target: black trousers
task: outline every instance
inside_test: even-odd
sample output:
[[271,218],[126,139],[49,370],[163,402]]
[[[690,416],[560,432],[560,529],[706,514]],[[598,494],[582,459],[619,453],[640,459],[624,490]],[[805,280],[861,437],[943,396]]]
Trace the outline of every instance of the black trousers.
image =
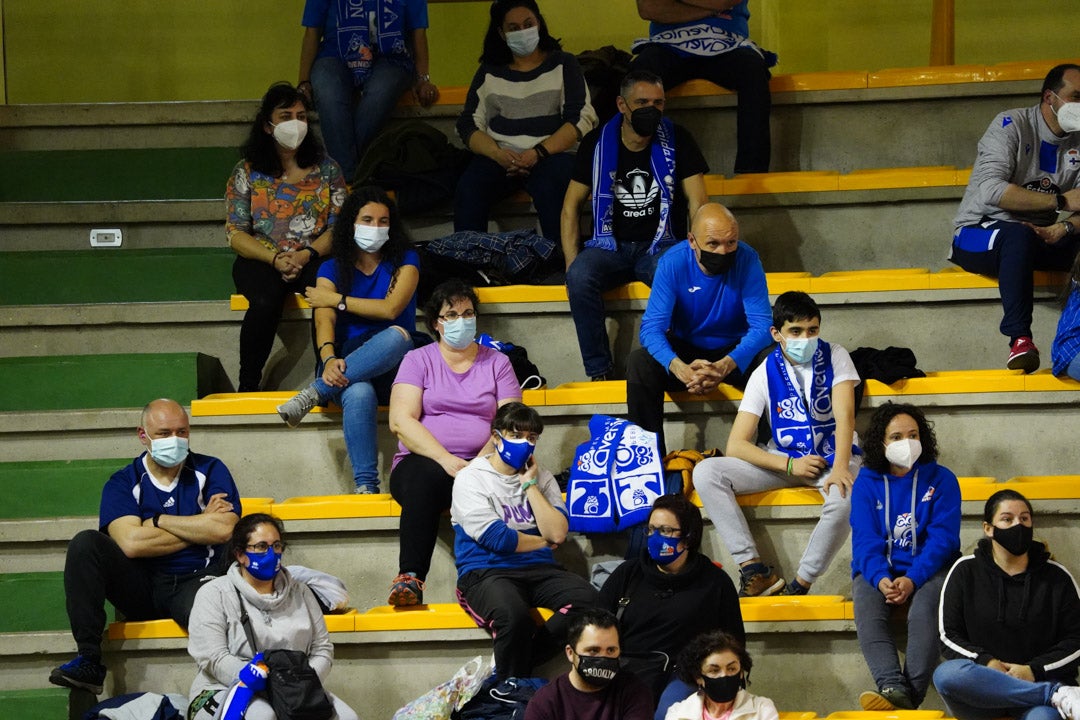
[[[532,676],[533,667],[552,657],[565,645],[570,611],[575,608],[595,607],[598,601],[597,591],[584,579],[556,565],[538,565],[513,569],[497,568],[469,572],[459,580],[458,587],[474,616],[483,620],[493,634],[496,671],[499,678]],[[551,608],[555,613],[544,625],[537,627],[530,611],[535,607]]]
[[127,557],[111,537],[97,530],[83,530],[69,542],[64,569],[64,581],[67,610],[72,631],[79,653],[91,657],[100,657],[102,638],[106,623],[105,601],[109,601],[127,620],[143,620],[171,618],[186,629],[196,593],[203,583],[213,577],[217,569],[178,576],[154,571],[148,562]]
[[440,516],[451,507],[454,478],[447,474],[439,463],[429,458],[414,454],[407,454],[392,470],[389,479],[390,494],[402,507],[399,528],[399,572],[413,572],[421,579],[425,579],[430,568],[432,555],[437,539]]
[[[238,391],[243,392],[259,391],[264,366],[270,354],[285,300],[290,293],[303,292],[306,287],[314,286],[320,262],[313,259],[305,266],[297,279],[291,282],[284,282],[280,273],[267,263],[238,256],[234,262],[232,273],[237,292],[243,295],[248,301],[249,307],[242,321],[240,337],[240,365]],[[311,323],[312,344],[315,344],[314,323]]]
[[631,64],[631,70],[647,70],[661,76],[665,88],[670,89],[690,79],[701,78],[737,92],[737,153],[734,168],[735,173],[755,173],[768,172],[771,152],[770,126],[771,100],[769,85],[771,74],[762,57],[752,49],[741,48],[710,57],[684,57],[664,45],[650,44],[642,47]]
[[[663,429],[663,396],[665,392],[686,392],[686,386],[666,368],[662,366],[645,348],[639,347],[631,352],[627,361],[627,419],[646,430],[657,433],[661,457],[667,454]],[[688,364],[697,358],[713,362],[717,361],[728,355],[734,346],[713,350],[705,350],[669,335],[668,340],[678,357]],[[736,369],[724,379],[724,383],[743,389],[750,373],[764,357],[767,351],[763,351],[751,364],[744,373]]]

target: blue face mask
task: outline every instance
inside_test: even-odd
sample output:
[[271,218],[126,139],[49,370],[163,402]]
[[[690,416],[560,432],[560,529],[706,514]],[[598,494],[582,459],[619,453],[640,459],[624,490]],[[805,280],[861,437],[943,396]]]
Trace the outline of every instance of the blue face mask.
[[804,364],[812,359],[818,347],[819,338],[814,337],[812,338],[785,338],[784,353],[791,361],[797,364]]
[[476,317],[470,318],[459,317],[451,321],[443,320],[443,328],[441,336],[450,347],[458,350],[462,350],[466,348],[474,341],[476,334]]
[[150,455],[157,464],[166,468],[176,467],[185,461],[189,452],[189,438],[174,436],[163,438],[155,438],[151,440]]
[[497,448],[497,452],[500,458],[508,465],[519,471],[524,468],[529,459],[533,455],[535,448],[535,444],[525,439],[510,439],[497,432],[498,437],[501,439],[501,445]]
[[647,538],[647,547],[650,558],[659,565],[665,566],[675,561],[685,552],[685,547],[682,551],[677,548],[682,538],[671,538],[662,536],[659,531],[655,531]]
[[252,576],[259,580],[264,581],[272,580],[279,571],[281,563],[281,554],[276,552],[271,546],[264,553],[244,552],[249,561],[247,570]]

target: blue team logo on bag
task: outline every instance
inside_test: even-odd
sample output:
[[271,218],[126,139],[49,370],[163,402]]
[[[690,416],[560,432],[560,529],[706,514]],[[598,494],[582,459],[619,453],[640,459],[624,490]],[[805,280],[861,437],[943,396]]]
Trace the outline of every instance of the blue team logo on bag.
[[665,486],[655,433],[648,432],[624,420],[596,414],[589,422],[591,440],[578,446],[574,463],[571,468],[570,481],[567,497],[571,531],[611,532],[646,520],[654,500],[664,492]]

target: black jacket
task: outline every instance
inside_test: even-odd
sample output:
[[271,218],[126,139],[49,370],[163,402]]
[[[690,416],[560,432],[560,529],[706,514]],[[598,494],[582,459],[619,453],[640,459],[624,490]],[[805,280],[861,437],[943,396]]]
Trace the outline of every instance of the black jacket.
[[994,563],[990,538],[983,538],[973,553],[957,560],[947,575],[940,602],[940,634],[943,655],[948,659],[966,658],[985,666],[991,659],[1029,665],[1036,681],[1050,680],[1075,685],[1080,657],[1080,595],[1073,577],[1063,566],[1052,560],[1043,543],[1034,542],[1028,554],[1030,564],[1025,572],[1011,577]]

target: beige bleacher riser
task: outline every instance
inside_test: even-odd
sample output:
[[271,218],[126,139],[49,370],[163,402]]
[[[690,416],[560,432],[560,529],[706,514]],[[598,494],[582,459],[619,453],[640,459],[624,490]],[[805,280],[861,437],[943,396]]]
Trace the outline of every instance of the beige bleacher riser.
[[[840,169],[936,164],[967,165],[974,159],[975,144],[991,119],[1001,110],[1035,103],[1040,82],[1026,81],[877,89],[780,93],[773,94],[772,128],[773,170]],[[10,110],[6,129],[0,129],[0,146],[12,149],[79,149],[109,147],[154,147],[239,146],[248,129],[256,107],[250,100],[227,103],[184,103],[101,106],[18,107]],[[668,115],[691,129],[714,171],[731,175],[734,161],[735,97],[726,96],[672,98]],[[461,106],[443,105],[426,110],[399,107],[397,117],[420,117],[446,133],[455,143],[459,142],[453,127]],[[94,120],[71,119],[87,113]]]
[[[796,192],[737,195],[713,195],[713,199],[731,206],[741,221],[743,238],[758,249],[768,270],[820,272],[915,264],[936,269],[944,266],[952,222],[963,188],[952,185],[941,187],[842,191]],[[113,203],[26,203],[0,204],[0,250],[19,251],[86,249],[89,227],[118,227],[124,232],[124,249],[179,247],[224,247],[224,203],[216,200]],[[408,218],[407,222],[416,241],[426,241],[453,233],[452,206],[447,204]],[[513,230],[536,224],[536,215],[526,203],[507,201],[494,208],[489,227],[492,231]],[[970,167],[971,159],[959,165]]]
[[[816,296],[823,309],[823,337],[853,350],[859,347],[911,347],[921,368],[927,371],[996,368],[1003,364],[1007,344],[997,331],[1002,309],[995,289],[936,291],[900,291],[876,293],[821,293]],[[7,339],[5,356],[34,356],[115,352],[118,347],[137,347],[158,352],[200,352],[218,358],[231,381],[237,378],[239,326],[244,313],[229,310],[225,298],[220,302],[0,308],[0,327]],[[502,303],[481,308],[480,330],[498,339],[523,345],[551,386],[585,379],[568,303],[554,303]],[[296,390],[312,382],[315,357],[309,343],[308,311],[286,310],[264,380],[264,389]],[[624,371],[626,355],[638,344],[639,323],[645,300],[611,301],[608,325],[619,377]],[[1060,314],[1049,289],[1039,289],[1034,314],[1034,336],[1044,352],[1044,365],[1049,362],[1049,346]],[[944,322],[951,328],[948,342],[924,329]]]
[[[984,475],[1005,478],[1021,475],[1068,474],[1080,467],[1080,446],[1067,440],[1075,411],[1075,391],[904,396],[906,401],[923,406],[936,424],[944,462],[962,476]],[[193,419],[193,448],[222,458],[232,470],[243,495],[278,498],[351,492],[352,481],[338,417],[311,414],[298,429],[287,429],[276,415]],[[0,440],[5,446],[5,460],[16,461],[55,459],[57,433],[65,434],[64,456],[70,459],[111,457],[127,452],[134,456],[140,449],[134,435],[136,409],[94,412],[0,413]],[[731,401],[668,403],[666,431],[669,447],[724,447],[736,407]],[[623,416],[625,404],[538,407],[545,422],[545,434],[537,450],[540,463],[556,472],[570,465],[575,447],[587,438],[587,421],[593,412]],[[385,488],[395,444],[382,413],[379,420],[380,467]],[[871,414],[864,409],[884,403],[890,398],[868,397],[857,421],[862,428]]]

